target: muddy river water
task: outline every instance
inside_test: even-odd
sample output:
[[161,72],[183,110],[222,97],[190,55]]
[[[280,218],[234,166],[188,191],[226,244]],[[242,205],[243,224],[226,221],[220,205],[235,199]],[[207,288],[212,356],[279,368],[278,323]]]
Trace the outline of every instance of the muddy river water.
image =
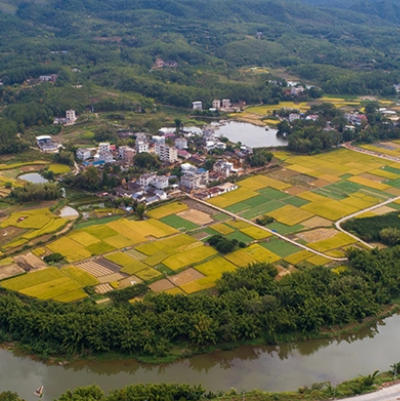
[[372,373],[375,369],[388,370],[390,365],[400,361],[400,348],[397,343],[400,333],[400,316],[397,315],[386,319],[380,324],[353,335],[344,336],[339,339],[324,339],[293,343],[277,346],[241,347],[231,351],[222,351],[196,356],[166,365],[149,365],[130,361],[108,362],[82,362],[64,366],[48,366],[30,359],[16,356],[5,350],[0,350],[0,390],[10,390],[18,392],[20,396],[28,401],[38,399],[32,394],[35,389],[42,385],[45,389],[42,400],[49,401],[60,396],[65,390],[96,383],[106,391],[140,382],[177,382],[195,384],[201,383],[207,390],[227,390],[233,387],[239,390],[249,390],[257,388],[272,391],[295,390],[302,386],[329,380],[334,384],[359,375]]

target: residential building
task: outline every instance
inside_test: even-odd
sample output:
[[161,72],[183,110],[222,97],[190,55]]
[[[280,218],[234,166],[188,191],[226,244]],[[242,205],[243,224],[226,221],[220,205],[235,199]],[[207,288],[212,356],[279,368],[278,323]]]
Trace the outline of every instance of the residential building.
[[167,188],[169,185],[169,179],[168,177],[164,175],[159,176],[155,175],[157,176],[153,179],[152,184],[154,187],[160,190]]
[[98,149],[98,153],[100,154],[103,153],[110,153],[110,143],[106,142],[102,142],[104,143],[99,143]]
[[221,108],[221,100],[217,99],[214,99],[212,103],[212,108],[218,110]]
[[155,135],[153,136],[152,137],[152,142],[154,143],[165,144],[165,137],[163,136]]
[[302,94],[300,93],[303,93],[305,89],[301,86],[299,87],[292,87],[291,90],[291,95],[294,96],[298,96]]
[[226,177],[227,177],[233,172],[234,164],[221,159],[216,162],[213,167],[213,171],[218,173]]
[[209,181],[209,171],[202,168],[197,168],[187,163],[181,166],[183,172],[183,176],[181,178],[181,185],[186,188],[190,190],[195,189],[199,189],[204,188],[208,185]]
[[230,99],[222,99],[222,107],[223,109],[230,108],[231,106],[231,104]]
[[41,136],[37,136],[36,138],[36,142],[38,146],[43,153],[49,153],[58,152],[59,148],[63,146],[61,145],[53,142],[51,137],[47,135],[43,135]]
[[150,152],[149,151],[149,144],[147,140],[136,140],[136,144],[135,145],[137,154],[138,153]]
[[192,101],[192,106],[193,110],[202,110],[202,102],[200,101],[194,101],[193,103]]
[[178,149],[177,151],[178,157],[180,157],[184,159],[188,159],[192,156],[191,155],[188,151],[184,150],[182,150]]
[[120,146],[119,149],[119,154],[121,158],[124,162],[129,164],[132,163],[134,157],[136,153],[136,151],[128,146]]
[[144,187],[146,187],[150,185],[153,181],[155,179],[156,175],[155,173],[149,173],[147,174],[142,174],[139,179],[139,184]]
[[296,120],[300,119],[300,114],[296,113],[291,113],[288,118],[290,123],[294,122]]
[[185,138],[176,138],[175,141],[175,147],[180,150],[187,149],[188,145],[187,139]]
[[75,122],[77,119],[76,115],[75,110],[74,110],[71,109],[66,111],[66,119],[70,121],[71,122]]
[[175,162],[178,160],[178,156],[176,147],[171,147],[164,144],[159,143],[155,143],[155,154],[159,156],[160,160],[164,161]]
[[76,157],[80,160],[86,160],[91,157],[91,153],[89,149],[82,148],[78,148],[76,151]]

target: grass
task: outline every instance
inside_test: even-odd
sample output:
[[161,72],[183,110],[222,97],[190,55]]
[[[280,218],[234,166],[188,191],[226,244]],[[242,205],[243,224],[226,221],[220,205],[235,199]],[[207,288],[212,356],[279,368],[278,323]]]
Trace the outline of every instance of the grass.
[[66,276],[75,281],[83,287],[97,285],[99,282],[96,278],[88,273],[77,267],[73,266],[69,266],[61,269],[61,272]]
[[92,235],[84,231],[77,232],[73,232],[75,233],[69,235],[68,237],[82,245],[86,247],[99,242],[101,240]]
[[122,267],[121,271],[131,275],[136,273],[147,268],[148,266],[140,261],[135,259],[127,254],[122,252],[118,252],[110,254],[103,256],[108,260]]
[[162,273],[150,267],[147,267],[147,268],[136,273],[136,276],[145,281],[151,280],[156,278],[162,276]]
[[227,235],[232,233],[236,231],[235,230],[225,224],[221,223],[218,223],[211,226],[209,227],[211,228],[219,233],[223,235]]
[[284,258],[295,253],[299,251],[300,248],[292,244],[277,238],[276,239],[272,239],[267,242],[265,242],[261,244],[260,245],[281,257]]
[[156,219],[160,219],[164,217],[168,216],[172,214],[176,214],[180,212],[188,209],[188,207],[186,204],[179,202],[174,202],[154,209],[148,212],[147,213],[148,216]]
[[48,170],[52,172],[56,175],[68,173],[70,171],[70,167],[64,164],[52,163],[50,165]]
[[235,232],[230,234],[226,236],[226,238],[231,240],[235,239],[239,241],[240,242],[249,243],[253,241],[254,239],[251,237],[247,235],[242,232],[237,231]]
[[83,231],[93,236],[99,240],[104,240],[104,239],[118,235],[118,232],[114,230],[106,225],[94,225],[96,226],[87,227],[83,229]]
[[22,294],[45,300],[53,298],[67,293],[73,291],[75,291],[81,288],[80,284],[69,278],[65,276],[61,278],[46,282],[20,290]]
[[258,244],[254,244],[249,247],[244,249],[244,251],[258,262],[263,263],[273,263],[281,259],[281,257],[267,249],[263,247]]
[[332,249],[338,248],[355,243],[356,241],[355,239],[346,234],[342,232],[340,232],[331,238],[324,240],[308,244],[309,247],[316,250],[320,252],[325,252]]
[[56,268],[52,267],[49,268],[30,273],[6,280],[1,282],[1,286],[10,290],[16,291],[20,291],[30,287],[36,286],[41,284],[60,279],[67,278],[64,274]]
[[86,250],[90,252],[93,255],[99,255],[110,252],[116,249],[116,248],[109,244],[103,241],[100,241],[100,242],[93,244],[87,247],[86,246]]
[[216,274],[221,275],[223,272],[228,271],[234,271],[236,270],[236,266],[227,260],[220,256],[217,257],[205,263],[195,266],[196,271],[197,270],[206,276],[210,276]]
[[211,247],[202,246],[197,248],[177,253],[170,256],[163,261],[163,264],[172,270],[176,271],[186,266],[192,265],[200,262],[208,258],[217,254],[217,251]]
[[256,240],[263,239],[271,236],[272,234],[265,230],[254,226],[250,226],[252,227],[248,227],[241,230],[242,233],[251,237]]
[[313,253],[307,250],[302,250],[298,252],[288,256],[283,259],[287,262],[295,266],[308,258],[312,257],[313,255]]
[[250,264],[257,263],[257,260],[252,257],[252,256],[245,252],[241,249],[237,250],[224,256],[228,261],[234,264],[239,267],[244,267]]
[[118,235],[104,239],[103,242],[106,243],[111,246],[118,249],[128,247],[133,245],[134,243],[135,242],[121,234],[118,234]]
[[216,206],[224,208],[245,200],[249,199],[253,197],[258,196],[257,192],[250,190],[246,188],[241,188],[208,200],[208,202]]
[[305,220],[309,219],[315,215],[310,212],[303,209],[297,208],[291,205],[287,205],[272,212],[268,212],[267,215],[272,217],[276,220],[281,223],[289,226],[293,226]]
[[185,219],[175,215],[170,215],[168,216],[160,219],[160,221],[176,229],[181,230],[191,230],[195,229],[199,226]]
[[195,239],[185,234],[181,234],[167,239],[156,241],[136,247],[136,250],[144,254],[149,256],[161,251],[165,251],[166,253],[170,252],[171,254],[175,252],[175,249],[181,246],[188,245],[198,241]]

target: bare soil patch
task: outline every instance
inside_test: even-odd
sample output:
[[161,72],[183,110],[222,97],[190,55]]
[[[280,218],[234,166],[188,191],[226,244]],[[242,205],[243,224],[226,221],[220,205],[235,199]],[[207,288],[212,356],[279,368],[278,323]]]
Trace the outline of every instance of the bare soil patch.
[[332,228],[319,228],[314,230],[297,234],[298,237],[308,242],[315,242],[328,239],[331,238],[338,233],[338,231]]
[[25,270],[20,267],[16,264],[11,264],[11,265],[0,267],[0,280],[1,280],[15,276],[20,274],[25,273]]
[[206,277],[205,276],[196,270],[192,268],[189,268],[183,272],[179,273],[176,275],[169,277],[170,281],[177,286],[191,282],[201,278]]
[[400,189],[396,188],[392,187],[394,188],[390,188],[384,191],[386,192],[396,196],[400,196]]
[[375,182],[380,182],[384,181],[384,178],[380,177],[370,173],[364,173],[359,175],[360,177],[368,179]]
[[200,232],[199,232],[195,234],[191,235],[194,238],[198,240],[202,240],[210,236],[211,235],[203,231],[202,231]]
[[191,199],[186,199],[182,202],[185,203],[190,209],[194,209],[205,213],[206,214],[212,215],[218,213],[216,210],[211,207],[195,201]]
[[331,184],[330,182],[322,179],[318,179],[314,181],[310,184],[313,185],[315,187],[320,188]]
[[306,189],[297,186],[293,186],[283,191],[291,195],[295,196],[302,193],[306,191]]
[[178,213],[177,216],[178,216],[187,220],[195,224],[202,225],[213,223],[214,220],[212,219],[208,213],[194,209],[189,209]]
[[277,280],[278,279],[279,279],[286,275],[290,274],[296,271],[296,268],[292,266],[291,266],[288,268],[284,268],[281,266],[277,266],[278,270]]
[[19,168],[20,171],[26,173],[24,172],[29,172],[38,171],[44,168],[46,166],[42,165],[31,165],[29,166],[23,166]]
[[142,282],[142,280],[136,276],[134,275],[133,275],[119,281],[119,285],[118,289],[122,289]]
[[46,268],[48,266],[41,259],[30,252],[26,253],[28,254],[20,255],[14,257],[15,262],[22,268],[26,271],[38,270]]
[[95,292],[99,294],[104,294],[113,290],[113,289],[110,284],[106,283],[104,284],[100,284],[95,287]]
[[10,226],[9,227],[2,229],[0,229],[0,245],[3,245],[9,242],[13,239],[20,236],[29,230],[21,228]]
[[311,218],[310,219],[303,222],[300,224],[308,228],[324,227],[328,227],[332,226],[332,222],[328,220],[321,217],[316,216]]
[[174,288],[176,286],[167,279],[162,279],[158,281],[149,285],[150,289],[156,293],[168,290]]
[[395,209],[388,206],[382,206],[378,208],[371,211],[376,215],[381,215],[386,214],[391,212],[396,211]]
[[284,181],[288,181],[290,178],[296,176],[294,175],[298,175],[298,172],[284,168],[280,169],[278,169],[271,172],[267,174],[270,177],[279,180]]
[[96,263],[110,270],[115,273],[119,273],[121,269],[121,267],[114,263],[103,258],[97,258],[99,259],[95,259],[95,263]]
[[119,273],[115,273],[99,277],[97,278],[100,283],[108,283],[116,281],[118,281],[124,278],[125,276]]
[[113,271],[93,261],[89,261],[76,265],[76,266],[84,270],[90,274],[91,274],[97,278],[99,277],[106,276],[110,275],[114,273]]

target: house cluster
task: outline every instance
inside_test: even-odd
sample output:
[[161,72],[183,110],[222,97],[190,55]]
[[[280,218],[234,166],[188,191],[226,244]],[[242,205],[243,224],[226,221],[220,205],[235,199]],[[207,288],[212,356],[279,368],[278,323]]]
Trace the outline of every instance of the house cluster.
[[234,190],[238,189],[238,187],[236,184],[228,182],[218,186],[206,189],[205,190],[200,192],[196,192],[194,196],[202,200],[211,199],[209,198],[215,197]]
[[66,125],[74,125],[77,119],[75,110],[73,110],[71,109],[66,111],[66,117],[64,118],[55,118],[53,123],[59,125],[57,124]]
[[354,126],[360,126],[362,123],[367,121],[367,118],[365,114],[363,114],[356,112],[352,112],[354,113],[346,113],[344,114],[344,118],[346,118],[349,123],[350,124]]
[[[240,102],[236,104],[232,104],[230,100],[231,99],[222,99],[222,101],[219,99],[214,99],[212,102],[212,107],[208,109],[210,110],[208,111],[214,111],[233,112],[242,110],[243,108],[246,104],[244,101],[240,101]],[[203,105],[202,101],[193,101],[192,104],[192,109],[195,110],[203,110]]]
[[51,74],[49,75],[42,75],[37,78],[31,78],[26,80],[26,82],[30,85],[47,82],[51,83],[55,83],[57,81],[58,75],[59,74]]
[[62,146],[63,145],[53,142],[51,136],[46,135],[36,136],[36,142],[41,152],[46,153],[57,153]]
[[[121,187],[116,188],[116,195],[120,197],[130,197],[140,203],[144,203],[147,205],[163,200],[167,199],[168,197],[167,193],[162,189],[157,189],[153,184],[158,180],[147,177],[142,177],[145,175],[142,175],[139,180],[134,181],[126,183],[123,183]],[[163,178],[158,181],[163,181]]]
[[385,108],[380,108],[379,111],[380,114],[386,118],[394,122],[397,122],[399,119],[398,115],[397,117],[397,112],[393,110],[388,110]]
[[176,68],[178,65],[179,64],[175,61],[164,61],[163,59],[159,58],[158,57],[155,61],[155,63],[154,68],[161,69],[165,67],[170,68]]

